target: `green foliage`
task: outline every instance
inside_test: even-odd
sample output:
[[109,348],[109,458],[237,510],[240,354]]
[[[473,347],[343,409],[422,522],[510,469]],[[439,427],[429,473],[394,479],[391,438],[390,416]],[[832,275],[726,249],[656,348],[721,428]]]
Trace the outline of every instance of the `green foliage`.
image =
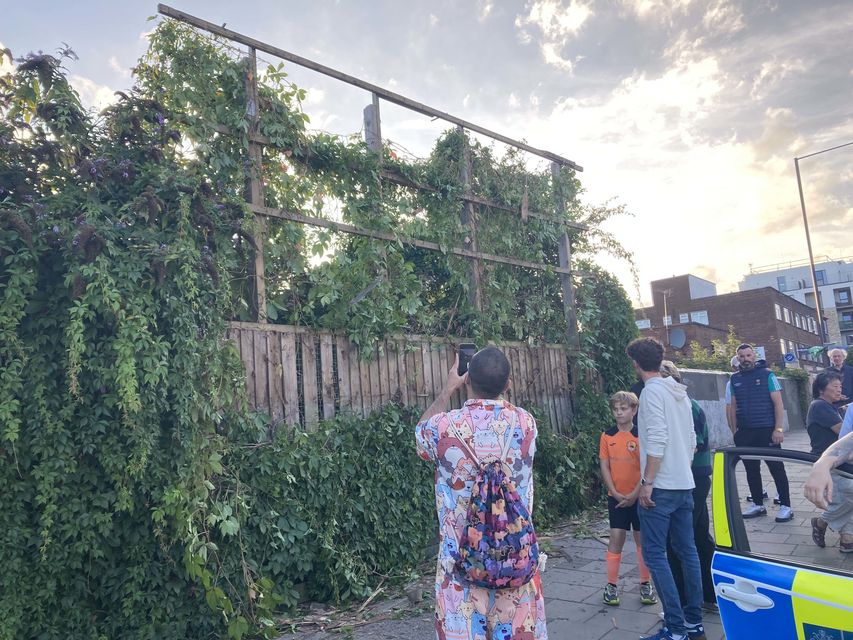
[[[363,421],[344,416],[306,435],[246,411],[242,365],[225,335],[225,319],[249,317],[248,269],[252,246],[263,232],[271,319],[344,330],[360,345],[391,331],[463,334],[485,339],[564,340],[559,281],[554,273],[485,264],[484,313],[468,307],[466,261],[393,243],[334,236],[275,218],[259,225],[245,209],[243,188],[248,155],[244,61],[222,45],[169,20],[159,25],[137,70],[138,85],[97,119],[83,111],[62,70],[60,57],[31,54],[0,82],[0,496],[0,560],[0,638],[165,638],[274,635],[273,614],[304,596],[342,601],[362,596],[381,579],[398,580],[414,567],[435,529],[429,469],[413,456],[413,411],[391,406]],[[260,132],[275,143],[264,152],[265,204],[320,217],[338,215],[351,224],[458,245],[464,233],[459,223],[458,174],[463,138],[455,131],[442,136],[428,160],[405,163],[386,154],[385,165],[436,190],[427,194],[378,183],[379,160],[359,141],[309,132],[299,104],[306,94],[289,83],[280,65],[266,69],[259,85]],[[609,413],[581,380],[577,424],[571,439],[555,435],[543,424],[537,464],[540,527],[586,504],[596,434]],[[588,264],[591,274],[578,288],[584,366],[600,371],[606,390],[624,387],[631,376],[622,348],[635,331],[627,298],[612,277]],[[470,142],[476,192],[516,205],[526,192],[531,210],[549,211],[555,201],[549,173],[529,171],[517,152],[496,158],[491,150]],[[491,210],[481,225],[480,242],[489,252],[556,264],[560,225],[533,219],[520,228],[513,214]],[[588,220],[596,229],[573,238],[575,252],[589,255],[603,249],[621,256],[619,246],[596,226],[621,210],[604,207],[583,211],[574,197],[580,186],[567,170],[557,184],[569,197],[567,217]],[[221,135],[222,125],[238,135]]]
[[685,368],[731,372],[731,359],[736,353],[737,347],[744,342],[735,334],[733,325],[729,325],[726,340],[712,340],[710,349],[705,348],[695,341],[691,342],[689,350],[691,355],[677,359],[676,365]]
[[846,352],[847,354],[844,363],[848,365],[853,366],[853,346],[849,346],[851,347],[847,347]]

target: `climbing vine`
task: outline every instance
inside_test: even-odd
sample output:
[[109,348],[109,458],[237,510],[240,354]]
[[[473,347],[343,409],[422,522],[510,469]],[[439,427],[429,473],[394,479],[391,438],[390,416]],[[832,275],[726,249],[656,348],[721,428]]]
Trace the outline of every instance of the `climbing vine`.
[[[135,71],[137,84],[98,117],[85,111],[65,78],[62,62],[74,53],[27,54],[0,83],[0,508],[0,638],[200,637],[276,633],[275,614],[305,597],[339,600],[361,597],[381,580],[402,580],[421,559],[433,518],[427,470],[411,452],[412,409],[391,406],[363,421],[346,415],[310,434],[272,424],[246,407],[242,364],[225,336],[226,320],[250,318],[249,270],[254,247],[264,247],[270,320],[344,330],[356,343],[367,344],[390,331],[461,335],[482,339],[562,342],[566,333],[557,274],[484,262],[482,312],[468,303],[467,260],[398,243],[344,236],[273,218],[261,223],[246,209],[244,189],[249,158],[245,60],[241,54],[176,22],[163,21],[151,35],[151,45]],[[306,94],[288,81],[283,65],[265,67],[259,81],[259,133],[269,139],[262,162],[265,205],[459,247],[459,163],[468,144],[475,193],[513,206],[525,198],[531,211],[553,211],[554,195],[550,171],[531,171],[516,151],[501,155],[455,131],[445,133],[425,160],[402,160],[386,148],[380,159],[358,140],[312,132],[300,105]],[[614,279],[590,263],[577,286],[583,367],[599,370],[606,391],[628,385],[629,375],[622,348],[635,331],[626,297]],[[554,435],[544,423],[537,479],[552,495],[541,499],[540,516],[546,524],[584,505],[595,430],[606,420],[595,387],[583,383],[573,439]],[[491,253],[555,265],[562,225],[483,207],[478,240]],[[576,200],[581,184],[565,170],[556,184],[568,197],[567,218],[588,223],[591,231],[571,233],[575,254],[625,253],[599,226],[619,209],[581,207]],[[431,187],[419,192],[379,180],[382,168]]]

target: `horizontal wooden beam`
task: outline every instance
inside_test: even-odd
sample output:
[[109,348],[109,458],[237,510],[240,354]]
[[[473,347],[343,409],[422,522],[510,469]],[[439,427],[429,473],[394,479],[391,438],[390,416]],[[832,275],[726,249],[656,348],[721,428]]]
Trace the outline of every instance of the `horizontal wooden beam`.
[[303,224],[325,228],[345,233],[393,242],[397,242],[429,250],[456,255],[467,258],[478,259],[538,270],[551,271],[557,273],[573,274],[572,270],[547,264],[522,260],[464,249],[452,247],[446,247],[434,242],[398,236],[392,233],[375,230],[364,229],[348,224],[300,214],[282,209],[261,206],[250,204],[250,210],[258,215],[283,219]]
[[[388,168],[383,168],[380,175],[383,179],[398,185],[433,193],[439,193],[438,189],[430,185],[412,180]],[[460,194],[455,197],[460,200],[520,215],[520,207],[517,208],[472,194]],[[529,211],[528,216],[533,217],[556,224],[561,224],[573,229],[584,231],[590,230],[588,225],[568,220],[557,219],[552,215]],[[269,137],[251,132],[247,134],[250,141],[269,146],[276,147]],[[215,123],[210,125],[218,132],[227,135],[234,135],[232,129],[225,125]]]
[[[429,185],[412,180],[386,168],[381,171],[381,177],[388,181],[399,185],[429,192],[438,193],[437,189]],[[515,207],[470,194],[461,194],[456,197],[460,200],[512,213],[520,216],[520,207]],[[527,215],[556,224],[561,224],[573,229],[584,231],[590,229],[587,225],[567,220],[558,219],[551,215],[530,211]]]
[[436,109],[376,85],[237,32],[215,24],[164,4],[158,4],[158,13],[186,23],[219,36],[245,45],[278,57],[370,92],[389,102],[402,106],[411,110],[434,118],[438,118],[528,152],[579,172],[584,171],[581,165],[552,152],[536,148],[452,115]]

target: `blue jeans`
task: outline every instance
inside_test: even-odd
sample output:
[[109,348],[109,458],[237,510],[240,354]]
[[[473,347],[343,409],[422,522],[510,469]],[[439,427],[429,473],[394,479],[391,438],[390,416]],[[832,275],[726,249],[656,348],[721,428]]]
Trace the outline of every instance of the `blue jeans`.
[[[671,490],[654,488],[651,497],[656,506],[649,508],[640,506],[638,510],[641,524],[643,557],[654,581],[664,613],[664,620],[669,632],[676,634],[687,634],[685,623],[696,624],[701,623],[701,606],[703,595],[699,560],[695,546],[693,528],[693,499],[692,490]],[[666,555],[668,537],[681,564],[686,602],[681,602]]]

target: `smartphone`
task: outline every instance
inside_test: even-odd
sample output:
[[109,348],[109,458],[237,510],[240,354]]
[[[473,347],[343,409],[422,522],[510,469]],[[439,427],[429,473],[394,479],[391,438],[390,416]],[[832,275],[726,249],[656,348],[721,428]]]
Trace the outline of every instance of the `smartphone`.
[[464,343],[459,345],[458,350],[459,362],[457,372],[460,377],[467,372],[469,362],[477,350],[475,345],[471,343]]

